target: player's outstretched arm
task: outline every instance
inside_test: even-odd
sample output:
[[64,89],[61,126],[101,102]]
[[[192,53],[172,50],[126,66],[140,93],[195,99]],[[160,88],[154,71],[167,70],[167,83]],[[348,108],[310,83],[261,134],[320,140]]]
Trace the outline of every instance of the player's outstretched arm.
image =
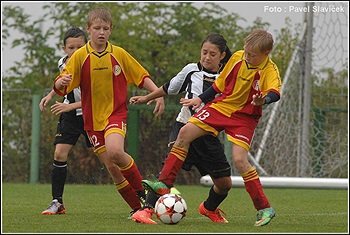
[[41,111],[46,110],[46,107],[48,104],[53,98],[56,94],[54,90],[51,90],[49,94],[42,98],[39,104],[39,107]]
[[147,101],[147,105],[151,104],[154,100],[156,103],[155,108],[153,112],[156,116],[160,116],[164,111],[165,107],[164,100],[164,98],[163,98],[166,94],[161,87],[158,88],[150,78],[146,78],[144,82],[144,86],[143,87],[147,90],[151,92],[151,93],[145,96],[135,96],[130,98],[129,101],[130,104],[146,103]]

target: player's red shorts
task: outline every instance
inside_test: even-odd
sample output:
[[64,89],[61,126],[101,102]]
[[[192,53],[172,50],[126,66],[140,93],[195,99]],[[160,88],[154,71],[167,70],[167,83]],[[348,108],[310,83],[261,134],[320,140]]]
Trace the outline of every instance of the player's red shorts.
[[117,133],[121,135],[125,138],[126,132],[126,123],[125,121],[109,120],[109,122],[107,126],[103,131],[99,131],[87,130],[87,134],[88,134],[90,140],[94,147],[94,152],[98,155],[103,152],[106,151],[105,144],[105,139],[109,134],[113,133]]
[[227,135],[228,140],[244,148],[249,152],[251,142],[254,134],[254,131],[258,123],[260,117],[255,117],[250,115],[242,114],[232,114],[230,118],[226,116],[215,109],[205,106],[191,117],[188,121],[207,131],[212,133],[216,137],[220,131],[224,130]]

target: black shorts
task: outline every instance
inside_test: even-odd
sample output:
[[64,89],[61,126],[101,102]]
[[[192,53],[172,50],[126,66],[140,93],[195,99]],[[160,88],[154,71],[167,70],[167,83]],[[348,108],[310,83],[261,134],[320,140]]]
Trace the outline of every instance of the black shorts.
[[82,115],[78,116],[75,115],[75,109],[74,112],[70,112],[64,113],[61,114],[57,126],[56,137],[55,135],[54,145],[59,144],[66,144],[75,145],[77,142],[81,134],[85,137],[86,146],[90,148],[90,147],[94,147],[93,146],[90,141],[85,130],[84,129],[84,123]]
[[[189,149],[188,154],[182,166],[184,170],[190,171],[193,165],[197,168],[202,176],[209,174],[215,179],[223,177],[231,176],[231,168],[224,151],[224,146],[218,138],[211,135],[207,135],[198,138],[191,142]],[[174,122],[173,129],[169,139],[169,152],[178,135],[179,131],[184,124],[179,122]]]

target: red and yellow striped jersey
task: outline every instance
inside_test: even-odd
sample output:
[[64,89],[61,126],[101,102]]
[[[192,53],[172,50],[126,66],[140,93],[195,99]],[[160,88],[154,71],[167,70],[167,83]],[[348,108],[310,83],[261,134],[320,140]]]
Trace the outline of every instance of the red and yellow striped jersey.
[[252,67],[247,63],[244,57],[244,51],[240,50],[233,54],[228,62],[225,66],[222,72],[214,83],[213,88],[218,92],[223,94],[213,100],[210,106],[225,115],[229,117],[234,113],[242,113],[252,115],[261,116],[262,110],[262,106],[255,106],[251,104],[252,96],[260,92],[261,92],[264,97],[269,91],[273,91],[280,95],[281,82],[278,68],[274,62],[268,57],[258,66]]
[[72,74],[72,80],[65,89],[59,91],[54,88],[57,94],[64,96],[75,88],[80,86],[81,90],[81,98],[84,120],[85,130],[91,130],[100,131],[104,130],[109,120],[116,116],[123,119],[127,117],[127,88],[128,84],[134,84],[142,89],[144,79],[150,76],[148,72],[126,51],[122,47],[115,46],[108,42],[105,51],[100,53],[91,48],[89,41],[85,46],[79,49],[74,53],[61,73],[56,79],[55,82],[64,74]]

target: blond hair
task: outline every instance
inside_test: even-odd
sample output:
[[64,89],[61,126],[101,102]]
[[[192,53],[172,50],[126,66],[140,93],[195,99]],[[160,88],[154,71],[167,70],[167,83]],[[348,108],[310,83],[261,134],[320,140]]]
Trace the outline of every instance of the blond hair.
[[244,46],[249,48],[253,51],[259,52],[260,53],[264,53],[268,51],[270,52],[272,51],[274,42],[273,38],[271,34],[265,30],[260,28],[256,28],[258,29],[255,29],[246,37],[244,42]]
[[112,17],[109,11],[103,8],[95,8],[88,13],[87,18],[88,22],[87,25],[90,26],[95,19],[99,19],[106,22],[110,23],[111,28],[112,26]]

